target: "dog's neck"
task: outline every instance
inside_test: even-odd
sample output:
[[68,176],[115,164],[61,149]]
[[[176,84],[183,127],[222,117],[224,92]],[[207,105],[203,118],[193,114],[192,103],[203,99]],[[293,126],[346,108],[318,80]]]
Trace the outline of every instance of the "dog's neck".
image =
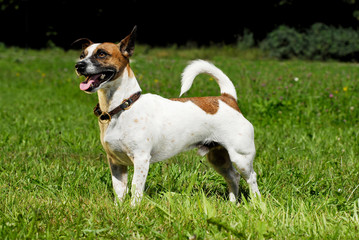
[[122,101],[128,98],[135,93],[141,91],[141,89],[129,65],[124,68],[122,75],[118,78],[114,80],[110,83],[104,88],[98,90],[99,104],[102,111],[108,112],[115,108],[122,103]]

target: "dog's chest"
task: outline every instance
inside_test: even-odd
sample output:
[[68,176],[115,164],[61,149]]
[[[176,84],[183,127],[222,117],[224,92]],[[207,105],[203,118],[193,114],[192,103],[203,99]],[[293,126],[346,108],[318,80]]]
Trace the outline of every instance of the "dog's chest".
[[100,125],[101,135],[101,142],[105,150],[109,157],[113,158],[112,159],[120,164],[125,165],[133,165],[133,158],[131,152],[129,148],[123,140],[123,136],[120,132],[122,131],[119,129],[114,128],[111,124],[106,126],[101,127],[101,123]]

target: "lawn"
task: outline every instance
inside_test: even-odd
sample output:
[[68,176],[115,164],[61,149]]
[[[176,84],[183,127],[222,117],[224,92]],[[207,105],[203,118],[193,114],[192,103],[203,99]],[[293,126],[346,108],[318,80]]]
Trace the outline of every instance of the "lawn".
[[[91,111],[97,102],[97,94],[89,95],[79,90],[80,79],[74,73],[74,64],[80,52],[73,51],[65,52],[59,49],[35,51],[0,46],[0,81],[2,90],[0,100],[0,239],[76,239],[80,238],[109,239],[357,239],[359,224],[359,73],[358,64],[333,62],[281,61],[261,58],[261,54],[254,50],[249,53],[230,48],[186,49],[137,47],[131,65],[144,93],[154,93],[167,97],[178,97],[180,90],[180,75],[189,60],[203,58],[211,61],[225,72],[234,83],[237,89],[239,106],[245,116],[255,127],[257,154],[254,165],[263,199],[250,199],[247,183],[240,181],[241,196],[237,204],[231,204],[227,198],[227,187],[224,180],[209,165],[205,157],[200,157],[193,151],[181,154],[164,162],[151,165],[146,185],[145,196],[140,206],[132,208],[128,197],[124,203],[115,206],[110,173],[100,141],[97,120]],[[219,88],[210,76],[200,75],[194,82],[193,86],[186,96],[219,95]]]

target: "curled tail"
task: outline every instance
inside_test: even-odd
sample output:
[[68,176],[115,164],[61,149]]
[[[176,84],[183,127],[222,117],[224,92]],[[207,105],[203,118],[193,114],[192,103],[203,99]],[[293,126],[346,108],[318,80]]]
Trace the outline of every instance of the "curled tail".
[[194,60],[185,68],[182,74],[182,78],[181,83],[182,83],[181,92],[180,96],[189,90],[192,85],[194,78],[201,73],[205,73],[211,75],[215,79],[218,84],[220,88],[221,94],[225,93],[233,96],[237,101],[237,96],[235,88],[233,84],[229,78],[218,68],[211,63],[203,60]]

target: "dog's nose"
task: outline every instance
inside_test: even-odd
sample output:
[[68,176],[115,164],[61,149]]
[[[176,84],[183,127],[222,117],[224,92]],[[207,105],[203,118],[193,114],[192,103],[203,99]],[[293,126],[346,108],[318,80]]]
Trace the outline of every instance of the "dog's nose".
[[80,71],[80,72],[85,70],[86,66],[86,63],[79,61],[81,62],[77,62],[75,66],[76,70]]

